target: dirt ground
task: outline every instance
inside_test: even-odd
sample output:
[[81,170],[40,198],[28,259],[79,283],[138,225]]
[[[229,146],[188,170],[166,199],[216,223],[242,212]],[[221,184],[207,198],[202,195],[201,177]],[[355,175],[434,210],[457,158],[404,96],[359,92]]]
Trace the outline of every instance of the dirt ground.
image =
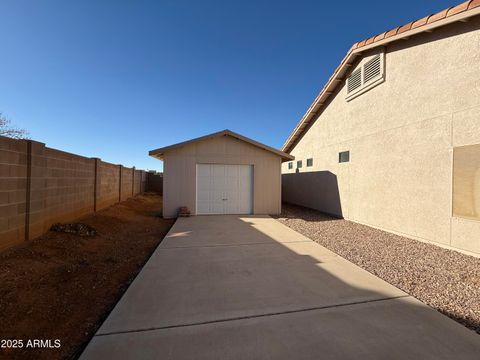
[[[173,224],[173,220],[161,219],[161,196],[154,194],[143,194],[79,220],[97,230],[98,234],[92,237],[82,237],[72,234],[50,232],[32,242],[0,253],[0,339],[23,339],[23,349],[0,348],[0,358],[17,359],[68,359],[78,357],[85,346]],[[55,339],[60,340],[61,347],[51,349],[26,349],[27,340],[50,340],[55,347]]]

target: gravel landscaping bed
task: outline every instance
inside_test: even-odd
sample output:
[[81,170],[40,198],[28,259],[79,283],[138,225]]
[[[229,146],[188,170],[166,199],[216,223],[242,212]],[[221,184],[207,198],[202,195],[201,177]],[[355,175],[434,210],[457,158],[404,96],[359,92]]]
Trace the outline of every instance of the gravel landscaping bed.
[[345,220],[335,218],[317,211],[284,203],[282,214],[276,217],[279,221],[322,245],[393,285],[399,288],[439,311],[480,334],[480,259],[400,236]]

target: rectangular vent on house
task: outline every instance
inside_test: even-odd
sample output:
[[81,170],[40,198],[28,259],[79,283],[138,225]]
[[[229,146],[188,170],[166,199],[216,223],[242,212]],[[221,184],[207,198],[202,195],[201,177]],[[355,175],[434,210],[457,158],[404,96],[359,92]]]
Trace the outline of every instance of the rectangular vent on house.
[[385,80],[384,68],[385,58],[385,54],[383,51],[376,54],[365,58],[360,62],[347,79],[346,86],[346,99],[348,101],[371,89],[381,83]]
[[362,83],[362,79],[361,68],[360,68],[354,72],[348,77],[347,84],[347,88],[348,93],[350,93],[361,87]]
[[374,79],[378,78],[381,74],[381,63],[380,54],[378,54],[364,65],[364,83],[366,83]]

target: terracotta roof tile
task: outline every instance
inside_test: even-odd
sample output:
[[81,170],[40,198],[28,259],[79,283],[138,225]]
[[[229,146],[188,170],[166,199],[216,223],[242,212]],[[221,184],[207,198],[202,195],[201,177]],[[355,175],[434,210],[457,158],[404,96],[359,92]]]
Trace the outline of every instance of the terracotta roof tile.
[[411,22],[407,24],[400,27],[398,30],[397,34],[400,34],[407,31],[411,29],[413,22]]
[[367,40],[364,40],[362,41],[357,44],[357,48],[363,47],[365,45],[366,41]]
[[445,18],[447,14],[450,9],[451,8],[447,9],[446,9],[431,16],[428,20],[428,24],[432,23]]
[[468,9],[468,4],[469,6],[470,1],[467,1],[463,3],[453,7],[448,11],[447,16],[447,17],[455,15],[464,11]]
[[372,37],[356,43],[352,46],[352,50],[358,49],[358,48],[369,45],[376,42],[408,31],[432,23],[450,16],[452,16],[476,7],[480,7],[480,0],[470,0],[450,8],[441,11],[435,14],[427,16],[423,18],[409,23],[386,32],[377,35]]
[[385,38],[386,32],[383,32],[383,33],[376,36],[375,35],[374,42],[375,42],[379,41]]
[[365,45],[368,45],[374,42],[374,37],[370,37],[372,38],[367,39]]
[[391,30],[387,32],[386,31],[385,38],[387,38],[391,37],[397,34],[399,27],[396,28]]
[[427,16],[423,18],[413,22],[412,27],[410,28],[414,29],[416,28],[424,25],[427,24],[428,20],[430,16]]
[[472,0],[469,5],[468,9],[472,9],[480,6],[480,0]]

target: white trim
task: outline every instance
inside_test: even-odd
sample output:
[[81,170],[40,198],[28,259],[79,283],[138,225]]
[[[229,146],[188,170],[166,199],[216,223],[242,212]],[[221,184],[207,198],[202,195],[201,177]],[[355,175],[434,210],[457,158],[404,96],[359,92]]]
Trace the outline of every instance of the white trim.
[[385,78],[382,76],[365,86],[360,88],[352,93],[346,96],[346,101],[348,102],[368,91],[380,84],[384,82],[385,82]]
[[[385,81],[385,49],[381,49],[383,50],[375,54],[367,57],[363,59],[358,65],[350,74],[352,74],[360,69],[361,73],[361,86],[348,94],[348,84],[350,76],[346,79],[346,84],[345,88],[347,93],[345,98],[347,102],[355,98],[364,93],[377,86]],[[372,79],[364,83],[365,73],[365,65],[372,60],[379,55],[380,61],[380,74]]]

